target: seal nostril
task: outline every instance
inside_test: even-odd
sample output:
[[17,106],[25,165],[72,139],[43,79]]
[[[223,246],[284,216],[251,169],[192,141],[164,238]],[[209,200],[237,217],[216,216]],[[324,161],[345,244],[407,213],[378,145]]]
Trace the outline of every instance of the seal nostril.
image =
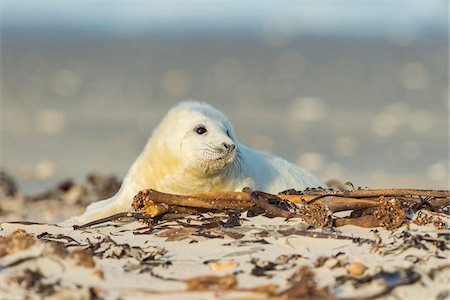
[[227,151],[229,152],[233,152],[231,151],[235,150],[236,146],[235,144],[230,144],[223,142],[225,143],[222,143],[223,148]]

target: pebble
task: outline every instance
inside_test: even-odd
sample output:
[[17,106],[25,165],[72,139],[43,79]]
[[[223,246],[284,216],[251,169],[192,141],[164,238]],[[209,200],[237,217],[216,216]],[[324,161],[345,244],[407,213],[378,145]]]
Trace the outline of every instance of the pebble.
[[349,275],[359,276],[364,274],[364,273],[367,269],[367,267],[361,263],[357,262],[353,262],[350,266],[347,267],[347,271]]

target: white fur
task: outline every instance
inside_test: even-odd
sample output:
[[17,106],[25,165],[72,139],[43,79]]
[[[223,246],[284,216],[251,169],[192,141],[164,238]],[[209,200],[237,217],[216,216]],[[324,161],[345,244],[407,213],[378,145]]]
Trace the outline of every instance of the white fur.
[[[230,122],[226,116],[208,104],[190,101],[183,102],[172,108],[154,131],[143,151],[134,163],[128,172],[119,191],[111,198],[91,204],[82,215],[70,220],[79,223],[84,223],[116,213],[130,210],[133,198],[140,190],[151,188],[162,192],[188,195],[202,192],[221,191],[240,191],[246,187],[271,193],[275,193],[292,188],[302,190],[308,187],[314,187],[325,186],[322,182],[304,169],[275,156],[252,149],[240,143],[234,133]],[[206,133],[200,135],[193,129],[202,124],[207,129]],[[237,147],[234,151],[230,151],[233,144]],[[229,145],[228,149],[224,147],[223,142]]]

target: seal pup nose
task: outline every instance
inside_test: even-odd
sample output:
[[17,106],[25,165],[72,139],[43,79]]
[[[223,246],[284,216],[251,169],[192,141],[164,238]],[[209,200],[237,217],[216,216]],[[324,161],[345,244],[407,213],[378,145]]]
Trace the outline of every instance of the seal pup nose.
[[236,145],[235,144],[231,144],[227,143],[223,142],[225,143],[222,143],[223,148],[227,151],[231,152],[232,151],[236,148]]

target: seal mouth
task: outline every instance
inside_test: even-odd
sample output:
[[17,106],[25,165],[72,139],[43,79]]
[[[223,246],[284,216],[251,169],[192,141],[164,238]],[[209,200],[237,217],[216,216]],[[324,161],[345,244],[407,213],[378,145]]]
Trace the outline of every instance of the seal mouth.
[[200,162],[200,168],[203,174],[207,174],[212,175],[222,172],[226,168],[232,164],[236,161],[237,151],[236,147],[230,147],[229,149],[216,151],[214,157],[209,157]]
[[212,161],[223,161],[227,164],[231,162],[235,159],[236,153],[236,147],[237,146],[233,145],[228,148],[227,149],[222,156],[219,157],[211,160]]

